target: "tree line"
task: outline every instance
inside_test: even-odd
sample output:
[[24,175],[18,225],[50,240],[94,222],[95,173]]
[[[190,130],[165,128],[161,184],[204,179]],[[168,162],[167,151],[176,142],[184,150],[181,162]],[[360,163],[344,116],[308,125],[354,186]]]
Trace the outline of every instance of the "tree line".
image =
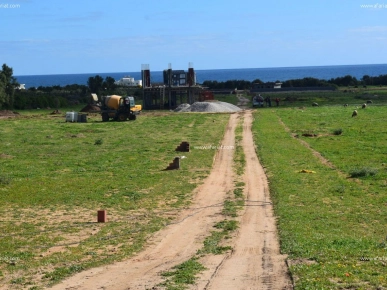
[[0,73],[0,110],[4,105],[11,108],[13,107],[14,97],[15,88],[19,85],[16,80],[13,76],[13,69],[9,67],[5,64],[3,64]]
[[127,91],[130,89],[117,86],[114,84],[115,80],[109,76],[104,79],[100,76],[89,77],[86,85],[80,85],[76,84],[61,86],[58,85],[33,87],[26,89],[19,89],[19,84],[13,74],[13,69],[4,64],[0,73],[0,109],[6,109],[10,110],[15,109],[20,110],[42,108],[53,108],[57,109],[77,104],[88,103],[91,101],[90,96],[91,93],[97,93],[97,95],[110,95],[114,94],[123,95],[134,95],[138,97],[141,95],[138,89]]
[[[328,80],[319,79],[310,77],[299,79],[293,79],[282,82],[278,80],[275,82],[281,82],[283,87],[327,87],[360,86],[366,86],[371,85],[376,86],[387,85],[387,74],[372,77],[368,75],[364,75],[361,79],[348,75],[342,77],[332,78]],[[258,84],[264,86],[268,86],[274,83],[272,82],[264,82],[259,79],[256,79],[251,82],[242,80],[229,80],[224,82],[212,81],[204,81],[202,85],[211,89],[235,89],[246,90],[251,89],[254,84]]]
[[[45,86],[34,87],[24,90],[18,89],[19,85],[13,75],[13,69],[4,63],[0,72],[0,109],[17,109],[19,110],[37,108],[45,108],[49,107],[58,109],[62,107],[79,103],[86,103],[90,102],[90,93],[95,93],[98,95],[110,95],[114,94],[121,95],[133,95],[140,100],[141,96],[141,89],[137,88],[126,88],[115,85],[115,80],[109,76],[104,79],[100,76],[89,77],[86,85],[79,85],[77,84],[62,86],[57,85],[44,87]],[[342,77],[332,78],[328,80],[324,80],[308,77],[300,79],[293,79],[282,82],[282,87],[320,87],[329,86],[333,87],[362,86],[378,86],[387,85],[387,74],[375,76],[364,75],[361,79],[348,75]],[[268,86],[274,82],[262,82],[259,78],[252,81],[238,80],[230,80],[222,82],[207,80],[202,83],[203,87],[207,87],[211,90],[232,90],[236,88],[240,90],[250,90],[255,83],[264,86]]]

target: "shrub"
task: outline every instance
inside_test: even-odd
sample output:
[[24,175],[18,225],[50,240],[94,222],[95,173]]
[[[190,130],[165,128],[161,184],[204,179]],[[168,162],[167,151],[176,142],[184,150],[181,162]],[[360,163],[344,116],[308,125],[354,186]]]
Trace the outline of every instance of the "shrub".
[[341,135],[343,131],[342,128],[338,128],[340,129],[335,129],[333,132],[334,135]]
[[373,176],[377,174],[377,170],[372,168],[366,167],[362,167],[364,168],[353,168],[349,173],[351,178],[352,177],[362,177]]

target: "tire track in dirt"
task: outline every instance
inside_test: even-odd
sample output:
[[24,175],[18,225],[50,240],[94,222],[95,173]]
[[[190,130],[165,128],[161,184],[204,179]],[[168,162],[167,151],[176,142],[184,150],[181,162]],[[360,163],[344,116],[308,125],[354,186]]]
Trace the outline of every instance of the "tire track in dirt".
[[214,273],[203,289],[223,289],[271,289],[275,290],[282,289],[293,289],[292,284],[285,261],[285,256],[280,254],[279,244],[277,236],[276,225],[270,198],[267,178],[263,169],[256,155],[252,132],[251,129],[253,118],[251,111],[246,111],[244,115],[243,134],[243,145],[246,158],[246,165],[244,177],[245,187],[245,193],[247,200],[246,206],[243,214],[241,218],[239,231],[234,244],[232,253],[222,261],[216,268]]
[[[224,219],[221,213],[223,204],[228,192],[233,190],[234,186],[233,157],[233,150],[218,150],[214,160],[213,168],[208,178],[195,190],[192,205],[190,209],[183,210],[175,222],[157,233],[150,239],[149,246],[136,256],[126,261],[92,269],[79,273],[57,285],[51,288],[59,290],[76,290],[103,289],[107,290],[140,289],[160,289],[157,285],[163,281],[159,273],[170,270],[174,266],[186,261],[195,255],[198,249],[202,248],[204,239],[208,236],[213,229],[214,224]],[[208,255],[200,259],[207,268],[201,276],[197,284],[189,289],[230,289],[234,290],[247,289],[292,289],[292,284],[288,274],[284,256],[280,254],[275,222],[271,204],[266,176],[256,154],[251,129],[253,118],[251,111],[238,114],[232,114],[223,140],[222,145],[235,146],[235,130],[240,116],[244,116],[243,135],[243,145],[246,158],[246,168],[244,176],[246,201],[246,205],[243,214],[240,219],[240,226],[238,234],[233,243],[233,251],[228,255]]]
[[[190,209],[183,210],[177,219],[178,222],[172,224],[155,234],[149,241],[149,246],[136,256],[126,261],[114,263],[114,264],[91,269],[77,274],[56,285],[50,289],[61,290],[65,289],[78,290],[103,289],[107,290],[140,289],[156,289],[156,285],[163,281],[159,274],[170,269],[174,266],[182,263],[194,256],[198,250],[203,246],[203,242],[213,228],[214,224],[222,220],[222,205],[227,193],[233,189],[234,174],[233,169],[233,150],[218,150],[211,172],[202,185],[195,190],[192,205]],[[239,114],[231,114],[222,145],[229,146],[235,146],[235,128],[238,122]]]

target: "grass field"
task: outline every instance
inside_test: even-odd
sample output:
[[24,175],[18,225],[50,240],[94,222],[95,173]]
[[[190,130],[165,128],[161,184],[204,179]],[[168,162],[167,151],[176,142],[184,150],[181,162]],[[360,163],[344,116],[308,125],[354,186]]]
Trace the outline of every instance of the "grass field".
[[[176,114],[153,112],[146,113],[133,122],[100,122],[100,116],[93,117],[86,123],[66,123],[63,116],[55,117],[41,111],[39,115],[28,114],[16,119],[1,120],[0,139],[0,281],[17,287],[37,289],[41,286],[56,282],[69,275],[87,268],[119,260],[140,250],[149,235],[167,224],[177,213],[178,209],[189,204],[192,190],[209,174],[215,150],[194,150],[195,146],[218,146],[222,138],[229,115],[225,114]],[[188,158],[181,159],[181,170],[163,171],[174,158],[183,155]],[[193,147],[190,153],[175,152],[175,148],[183,141],[188,140]],[[109,223],[96,223],[99,209],[106,209]]]
[[353,108],[340,106],[310,107],[304,108],[266,108],[255,113],[254,133],[260,159],[266,169],[270,183],[270,188],[278,220],[281,248],[284,253],[289,255],[290,271],[298,289],[374,289],[387,285],[387,181],[387,153],[386,149],[387,133],[385,125],[387,110],[385,106],[370,106],[363,110],[359,109],[359,116],[351,118]]
[[[100,122],[100,116],[90,116],[88,123],[66,123],[63,116],[52,116],[48,110],[35,111],[21,113],[22,117],[0,120],[0,285],[7,284],[12,289],[39,289],[85,269],[123,259],[136,253],[144,246],[149,235],[171,222],[181,208],[189,205],[192,191],[209,174],[215,150],[195,150],[195,146],[220,145],[229,114],[177,114],[166,112],[146,112],[133,122]],[[282,252],[288,255],[290,270],[297,289],[382,289],[387,285],[387,148],[386,110],[387,93],[378,87],[344,92],[278,94],[282,101],[280,107],[256,109],[253,130],[259,158],[264,166],[270,182],[270,189],[276,212]],[[239,200],[244,184],[236,178],[236,189],[224,206],[226,212],[232,218],[243,203]],[[195,273],[201,269],[195,257],[174,271],[177,278],[182,268]],[[162,171],[178,155],[188,157],[181,160],[181,171]],[[236,145],[235,168],[238,177],[242,174],[244,158]],[[178,153],[174,151],[181,141],[189,141],[192,149],[190,153]],[[101,209],[107,210],[109,223],[96,223],[97,213]],[[358,116],[351,118],[352,111],[370,98],[374,102],[365,109],[358,108]],[[236,131],[236,143],[241,141],[241,124]],[[318,102],[320,107],[311,107],[311,102]],[[224,100],[230,101],[234,96],[225,96]]]

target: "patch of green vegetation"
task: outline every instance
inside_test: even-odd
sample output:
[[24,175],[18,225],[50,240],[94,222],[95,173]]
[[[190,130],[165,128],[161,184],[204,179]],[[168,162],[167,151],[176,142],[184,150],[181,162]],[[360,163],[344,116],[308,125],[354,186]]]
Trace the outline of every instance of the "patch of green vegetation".
[[238,222],[234,220],[224,220],[213,226],[219,231],[212,231],[210,236],[206,238],[203,244],[203,248],[200,249],[194,257],[187,261],[172,268],[174,270],[161,273],[162,276],[167,278],[164,282],[159,285],[165,287],[170,290],[179,289],[187,289],[189,284],[190,285],[194,284],[196,279],[196,275],[206,269],[198,260],[201,256],[211,254],[218,255],[223,253],[232,249],[230,246],[221,246],[220,244],[230,233],[238,228]]
[[162,273],[162,276],[168,278],[164,282],[159,285],[164,287],[168,290],[180,290],[187,289],[189,285],[195,284],[196,276],[197,274],[206,269],[205,267],[198,262],[198,258],[191,258],[191,259],[183,263],[172,268],[173,270]]
[[377,174],[378,170],[373,168],[365,167],[361,167],[363,168],[354,168],[349,171],[349,173],[350,177],[354,178],[359,177],[363,177],[374,176]]
[[236,105],[238,104],[239,100],[236,94],[231,94],[232,93],[228,94],[224,94],[216,95],[213,97],[218,101],[220,101],[230,103]]
[[238,122],[238,123],[235,130],[235,140],[234,161],[234,170],[238,176],[242,176],[244,172],[246,162],[242,143],[243,136],[243,125],[242,127],[243,118],[241,118]]
[[343,129],[341,128],[337,129],[334,129],[333,132],[334,135],[341,135],[343,133]]
[[[279,97],[280,101],[280,108],[296,108],[311,107],[312,103],[318,103],[319,107],[325,106],[338,106],[343,107],[344,104],[348,105],[347,110],[352,112],[356,107],[360,108],[362,104],[368,100],[372,100],[373,104],[371,105],[381,105],[387,103],[387,92],[386,87],[382,88],[378,87],[369,87],[365,88],[341,88],[335,91],[314,92],[312,91],[299,91],[277,92],[271,92],[263,93],[264,97],[269,96],[273,100]],[[275,107],[271,107],[272,110]],[[314,107],[315,110],[318,107]],[[262,108],[258,109],[262,111]]]
[[233,217],[237,217],[238,215],[238,211],[243,207],[244,203],[244,201],[239,199],[240,200],[233,200],[227,199],[224,201],[224,205],[222,213],[226,216]]
[[53,271],[44,275],[44,278],[47,278],[54,282],[56,282],[62,280],[62,279],[75,273],[82,272],[80,271],[84,270],[84,267],[80,265],[72,265],[69,267],[59,267],[57,268]]
[[233,249],[229,246],[221,246],[220,243],[224,238],[228,236],[229,232],[237,229],[237,222],[233,220],[225,220],[213,226],[216,228],[221,230],[223,231],[213,231],[210,236],[205,239],[204,243],[204,247],[198,251],[199,256],[200,255],[205,254],[214,254],[216,255],[224,253],[224,252]]
[[214,226],[215,228],[224,230],[226,232],[233,231],[237,229],[238,227],[238,222],[234,220],[224,220],[218,223]]
[[[141,250],[150,235],[165,226],[171,220],[167,213],[189,205],[192,191],[209,174],[215,150],[201,150],[195,148],[210,144],[220,144],[229,118],[229,114],[177,114],[166,112],[145,112],[133,122],[102,122],[100,115],[89,115],[87,123],[65,123],[65,116],[51,116],[49,111],[29,111],[22,111],[20,118],[0,120],[0,178],[0,213],[4,218],[0,224],[0,258],[13,257],[18,259],[15,265],[6,264],[1,269],[0,284],[11,284],[9,272],[20,271],[28,284],[35,271],[48,265],[56,270],[45,273],[46,278],[34,286],[43,288],[80,270],[102,265],[127,258]],[[163,171],[176,155],[183,156],[180,170]],[[189,141],[192,152],[184,153],[174,151],[181,141]],[[107,223],[95,223],[99,209],[107,210]],[[63,252],[46,255],[51,247],[63,247]],[[75,243],[74,236],[80,237]],[[78,265],[69,268],[69,264]]]
[[244,197],[243,192],[243,188],[239,187],[238,187],[234,189],[234,194],[235,198],[240,199]]
[[[383,122],[386,109],[382,106],[373,106],[359,112],[356,118],[351,117],[352,108],[341,106],[289,108],[256,111],[253,127],[254,139],[258,147],[259,157],[266,170],[270,184],[270,190],[278,223],[281,251],[288,255],[290,270],[297,289],[375,289],[387,284],[387,277],[385,270],[386,249],[380,246],[385,241],[387,216],[387,207],[381,206],[387,202],[386,189],[387,170],[383,167],[386,160],[384,138],[386,132]],[[352,179],[347,176],[352,168],[359,168],[362,175],[366,174],[368,178]],[[317,138],[301,137],[300,132],[307,131],[317,133]],[[346,134],[334,135],[329,133],[339,126]],[[328,165],[315,154],[316,151],[332,165]],[[300,173],[301,169],[312,170],[315,174]],[[379,174],[369,174],[376,169]],[[364,261],[363,257],[368,257],[371,261]]]

